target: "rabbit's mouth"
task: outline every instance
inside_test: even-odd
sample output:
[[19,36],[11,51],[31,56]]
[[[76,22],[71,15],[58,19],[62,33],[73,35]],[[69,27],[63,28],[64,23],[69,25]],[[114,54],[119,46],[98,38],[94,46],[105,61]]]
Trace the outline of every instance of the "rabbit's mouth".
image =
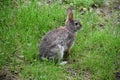
[[74,30],[76,32],[82,28],[82,26],[78,27]]
[[80,29],[75,29],[74,32],[76,32]]

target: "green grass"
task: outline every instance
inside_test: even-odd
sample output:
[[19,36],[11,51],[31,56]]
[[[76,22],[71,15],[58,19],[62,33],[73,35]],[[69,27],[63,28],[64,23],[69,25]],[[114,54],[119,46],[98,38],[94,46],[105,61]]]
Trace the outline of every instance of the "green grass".
[[[0,70],[0,74],[5,71],[3,70],[7,68],[7,76],[12,76],[12,75],[19,80],[24,80],[28,79],[37,80],[65,80],[69,79],[74,80],[89,80],[87,79],[94,80],[115,80],[115,75],[113,74],[117,71],[120,71],[120,62],[119,64],[120,56],[120,31],[120,24],[116,25],[114,22],[116,12],[113,13],[111,18],[108,20],[104,17],[98,15],[94,10],[92,11],[88,11],[83,15],[80,14],[79,10],[74,11],[74,17],[81,21],[82,25],[83,25],[83,29],[78,32],[76,41],[71,51],[70,58],[70,64],[65,65],[63,66],[55,65],[54,63],[46,62],[42,62],[39,60],[38,51],[38,47],[42,37],[49,31],[53,29],[55,29],[60,26],[64,26],[66,17],[66,9],[67,9],[65,4],[59,5],[60,4],[48,5],[44,4],[44,2],[42,6],[36,4],[36,1],[34,1],[30,4],[26,3],[26,4],[20,1],[17,3],[14,1],[4,1],[4,0],[0,2]],[[95,1],[96,0],[90,0],[88,4],[83,4],[89,7],[91,6],[89,5]],[[96,1],[96,3],[102,4],[97,0]],[[101,27],[100,24],[104,24]],[[80,1],[84,3],[83,0]]]

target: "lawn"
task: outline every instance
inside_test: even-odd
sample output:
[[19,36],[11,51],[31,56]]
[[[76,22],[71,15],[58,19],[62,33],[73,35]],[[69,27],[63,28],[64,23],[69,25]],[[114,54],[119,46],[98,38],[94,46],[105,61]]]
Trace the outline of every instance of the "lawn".
[[[13,0],[1,0],[0,3],[0,80],[56,80],[116,80],[116,78],[120,76],[120,20],[120,10],[114,9],[114,4],[116,3],[111,2],[109,7],[104,6],[104,0],[66,0],[62,3],[58,1],[46,3],[45,1],[41,0],[17,0],[19,1]],[[43,36],[49,31],[65,25],[66,15],[66,10],[71,5],[74,10],[73,9],[74,18],[79,20],[82,24],[82,29],[78,32],[76,41],[70,53],[68,64],[64,65],[60,65],[52,63],[47,61],[41,62],[38,55],[38,47]],[[104,12],[103,10],[104,8],[109,11],[108,12]]]

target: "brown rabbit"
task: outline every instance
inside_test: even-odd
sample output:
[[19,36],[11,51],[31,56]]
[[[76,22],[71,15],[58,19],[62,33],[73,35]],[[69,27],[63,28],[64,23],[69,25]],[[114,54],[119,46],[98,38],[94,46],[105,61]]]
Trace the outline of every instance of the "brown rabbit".
[[[74,43],[76,38],[76,34],[77,32],[82,26],[78,20],[73,20],[73,15],[72,10],[73,9],[69,8],[67,9],[67,13],[66,26],[58,28],[59,29],[53,30],[51,31],[46,34],[43,38],[39,47],[39,54],[41,59],[44,60],[46,58],[49,60],[54,60],[56,63],[59,59],[61,61],[65,58],[69,56],[70,50]],[[66,61],[65,63],[67,63]]]

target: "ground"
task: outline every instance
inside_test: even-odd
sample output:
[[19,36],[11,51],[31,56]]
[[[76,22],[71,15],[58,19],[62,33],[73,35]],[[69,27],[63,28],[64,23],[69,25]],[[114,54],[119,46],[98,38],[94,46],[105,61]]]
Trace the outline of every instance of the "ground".
[[[119,80],[120,78],[120,22],[120,1],[118,0],[82,0],[63,0],[59,1],[51,0],[46,0],[46,2],[41,0],[30,1],[28,0],[10,0],[4,1],[6,0],[1,0],[0,3],[0,80],[56,80]],[[79,20],[81,22],[83,26],[82,30],[78,31],[77,38],[75,44],[71,50],[69,59],[68,61],[69,63],[65,65],[60,65],[52,63],[47,61],[41,62],[38,55],[38,47],[41,40],[44,35],[49,31],[65,25],[66,13],[66,9],[70,6],[73,8],[74,18]]]

